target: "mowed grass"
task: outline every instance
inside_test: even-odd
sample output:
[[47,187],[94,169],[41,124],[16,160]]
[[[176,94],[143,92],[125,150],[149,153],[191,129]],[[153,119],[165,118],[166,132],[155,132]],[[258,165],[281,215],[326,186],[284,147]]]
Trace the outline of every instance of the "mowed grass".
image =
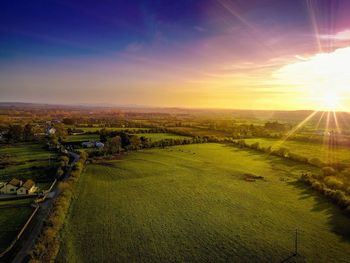
[[273,150],[280,147],[284,147],[290,150],[290,152],[295,153],[308,158],[318,158],[325,162],[333,161],[334,162],[342,162],[346,163],[350,162],[350,148],[339,146],[331,148],[325,145],[318,143],[287,140],[281,145],[280,140],[274,139],[257,138],[255,139],[244,139],[248,144],[252,144],[258,141],[261,147],[267,147],[271,146]]
[[[220,144],[199,144],[173,147],[166,149],[153,149],[130,154],[120,160],[88,165],[77,186],[76,198],[73,202],[62,236],[61,248],[56,262],[280,262],[292,255],[295,229],[299,228],[299,256],[287,262],[348,262],[350,255],[350,220],[341,214],[340,210],[319,196],[295,182],[301,171],[309,170],[317,174],[318,169],[273,157],[267,157],[252,151],[244,151]],[[264,176],[265,180],[250,182],[243,180],[244,172]]]
[[33,211],[33,209],[29,205],[26,207],[2,208],[0,205],[0,253],[4,251],[11,243],[24,225]]
[[0,167],[1,165],[0,174],[0,181],[5,181],[10,179],[14,177],[16,178],[29,179],[36,179],[39,175],[41,176],[45,175],[45,171],[52,163],[56,161],[57,155],[55,152],[51,152],[46,150],[43,145],[37,144],[17,144],[19,145],[8,146],[4,146],[0,148]]
[[186,139],[191,138],[191,137],[179,135],[168,133],[138,133],[140,134],[135,134],[139,137],[143,137],[147,138],[153,142],[154,142],[166,139]]

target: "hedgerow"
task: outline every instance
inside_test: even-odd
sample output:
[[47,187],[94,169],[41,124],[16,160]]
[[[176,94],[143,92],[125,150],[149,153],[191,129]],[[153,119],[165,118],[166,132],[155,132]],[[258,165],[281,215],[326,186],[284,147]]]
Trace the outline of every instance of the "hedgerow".
[[29,255],[29,263],[44,262],[54,262],[56,256],[59,250],[59,232],[64,224],[67,213],[74,194],[74,188],[75,184],[78,180],[83,170],[85,163],[87,159],[87,155],[85,152],[81,152],[79,161],[76,162],[72,169],[70,177],[66,180],[59,183],[58,188],[59,195],[55,201],[49,216],[47,220],[45,221],[43,230],[36,243]]

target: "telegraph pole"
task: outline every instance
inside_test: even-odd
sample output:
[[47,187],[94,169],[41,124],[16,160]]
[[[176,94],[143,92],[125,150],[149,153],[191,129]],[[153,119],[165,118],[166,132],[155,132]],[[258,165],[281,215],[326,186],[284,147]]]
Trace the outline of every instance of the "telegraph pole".
[[298,229],[296,229],[295,232],[295,247],[294,256],[298,255]]

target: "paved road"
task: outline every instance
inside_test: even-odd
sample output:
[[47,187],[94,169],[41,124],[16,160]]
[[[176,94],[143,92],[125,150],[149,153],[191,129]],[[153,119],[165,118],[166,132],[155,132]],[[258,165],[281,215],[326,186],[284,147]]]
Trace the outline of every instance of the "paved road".
[[[19,263],[23,262],[28,254],[35,244],[35,242],[39,236],[42,230],[44,221],[48,216],[53,206],[53,204],[57,197],[59,196],[60,192],[56,187],[52,192],[52,198],[48,199],[44,202],[39,204],[40,206],[38,213],[33,220],[30,227],[26,231],[17,243],[13,251],[15,255],[11,262],[14,263]],[[72,169],[75,164],[80,158],[78,154],[71,152],[68,153],[73,159],[67,171],[62,180],[66,180],[70,176]]]

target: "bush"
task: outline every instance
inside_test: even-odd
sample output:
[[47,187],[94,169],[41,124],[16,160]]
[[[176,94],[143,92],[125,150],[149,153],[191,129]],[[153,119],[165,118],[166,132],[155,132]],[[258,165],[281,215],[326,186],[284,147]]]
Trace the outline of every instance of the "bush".
[[308,161],[308,159],[307,158],[297,154],[293,153],[289,153],[289,158],[292,160],[299,162],[307,163]]
[[346,192],[349,196],[350,194],[350,185],[348,188],[347,186]]
[[55,201],[52,209],[48,218],[45,222],[44,228],[41,234],[29,256],[30,258],[29,263],[41,262],[54,262],[57,254],[59,250],[59,232],[64,224],[65,218],[67,213],[73,196],[73,192],[75,183],[78,179],[82,171],[87,158],[87,154],[85,152],[81,152],[79,161],[75,165],[71,175],[68,180],[59,183],[58,187],[60,194]]
[[343,185],[343,184],[340,180],[333,176],[330,176],[326,177],[324,181],[325,181],[325,183],[329,188],[334,189],[342,189]]
[[319,158],[311,158],[309,161],[310,164],[321,168],[325,165],[324,164]]
[[321,182],[315,180],[312,184],[312,186],[311,184],[312,188],[321,193],[323,192],[325,187],[323,183],[319,183]]
[[334,175],[336,174],[336,170],[334,168],[330,167],[323,167],[322,169],[324,177],[325,176],[329,176]]

